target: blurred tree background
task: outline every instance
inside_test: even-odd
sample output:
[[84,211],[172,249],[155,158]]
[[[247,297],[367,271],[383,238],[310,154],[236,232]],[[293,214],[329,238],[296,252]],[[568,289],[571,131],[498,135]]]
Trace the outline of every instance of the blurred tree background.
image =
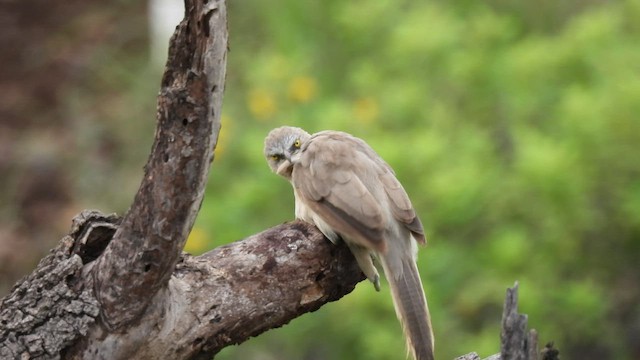
[[[520,280],[520,306],[544,342],[553,340],[565,359],[640,359],[640,74],[640,1],[571,0],[565,1],[353,1],[229,1],[230,49],[222,131],[206,197],[185,251],[200,253],[294,218],[291,185],[270,173],[262,156],[262,140],[270,128],[290,123],[313,132],[325,129],[345,130],[365,139],[394,167],[424,221],[430,244],[421,250],[419,263],[432,312],[438,358],[449,359],[474,350],[485,356],[499,351],[500,317],[505,288]],[[6,294],[16,279],[27,273],[68,228],[71,217],[85,207],[123,214],[135,193],[153,137],[155,106],[163,62],[151,56],[147,5],[123,1],[42,1],[0,4],[0,92],[0,295]],[[377,294],[369,283],[362,283],[348,297],[236,347],[225,349],[216,359],[399,359],[405,356],[404,344],[386,288]]]

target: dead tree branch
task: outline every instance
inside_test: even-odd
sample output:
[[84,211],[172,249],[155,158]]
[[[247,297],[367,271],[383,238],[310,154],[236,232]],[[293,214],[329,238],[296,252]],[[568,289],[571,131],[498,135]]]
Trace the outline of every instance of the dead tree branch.
[[538,360],[538,349],[537,332],[533,329],[527,332],[527,325],[528,319],[527,315],[518,313],[518,284],[516,283],[513,288],[508,288],[503,312],[501,338],[501,359],[526,360]]
[[39,265],[35,271],[16,285],[10,295],[0,301],[0,358],[67,359],[184,359],[209,358],[228,345],[240,343],[269,329],[282,326],[294,318],[339,298],[352,291],[356,284],[364,279],[346,245],[331,245],[315,227],[303,222],[287,223],[196,257],[185,254],[181,256],[168,284],[149,300],[149,305],[141,316],[118,331],[111,331],[101,323],[99,315],[101,308],[85,275],[97,264],[94,260],[111,239],[120,220],[114,216],[105,216],[95,212],[84,212],[74,220],[72,231]]
[[93,270],[95,293],[101,307],[101,316],[105,325],[112,330],[125,326],[144,311],[155,294],[167,284],[201,205],[220,126],[220,116],[226,68],[227,37],[226,6],[224,1],[186,1],[186,16],[178,27],[171,42],[167,64],[158,101],[156,136],[140,187],[130,208],[113,238]]
[[[547,344],[545,348],[541,351],[538,347],[538,336],[535,329],[527,330],[527,323],[528,319],[527,314],[518,314],[518,282],[511,288],[508,287],[503,310],[501,336],[501,353],[490,356],[483,360],[557,360],[559,352],[553,348],[553,344]],[[473,352],[459,357],[454,360],[481,360],[477,353]]]

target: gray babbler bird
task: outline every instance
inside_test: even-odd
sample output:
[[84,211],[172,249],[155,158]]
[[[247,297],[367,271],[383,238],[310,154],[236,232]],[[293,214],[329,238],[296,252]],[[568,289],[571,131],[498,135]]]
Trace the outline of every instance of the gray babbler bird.
[[290,181],[294,189],[296,218],[312,223],[329,239],[334,243],[342,238],[349,247],[363,272],[379,291],[379,275],[373,262],[374,257],[379,260],[390,285],[395,309],[404,331],[408,349],[416,360],[433,360],[433,336],[426,299],[416,264],[417,252],[417,243],[426,244],[423,227],[405,191],[389,165],[364,141],[346,133],[335,131],[324,131],[311,135],[299,128],[286,126],[272,130],[265,140],[264,154],[270,167],[274,172]]

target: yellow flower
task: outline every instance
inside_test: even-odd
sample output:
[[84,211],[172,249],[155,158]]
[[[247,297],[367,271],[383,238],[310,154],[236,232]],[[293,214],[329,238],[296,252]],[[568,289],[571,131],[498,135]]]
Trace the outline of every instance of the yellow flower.
[[302,103],[306,103],[315,97],[317,90],[317,84],[314,78],[307,76],[298,76],[293,78],[289,84],[288,93],[290,99],[297,102]]
[[258,119],[264,120],[274,115],[277,110],[276,102],[274,98],[271,93],[264,89],[253,89],[249,94],[248,104],[250,112]]
[[369,124],[373,122],[379,115],[379,109],[378,104],[373,98],[369,97],[364,97],[366,98],[361,98],[355,101],[353,105],[353,115],[355,119],[359,122],[363,124]]
[[200,254],[204,252],[207,248],[207,234],[203,229],[199,228],[193,228],[191,232],[188,237],[187,241],[184,248],[184,251],[193,254]]

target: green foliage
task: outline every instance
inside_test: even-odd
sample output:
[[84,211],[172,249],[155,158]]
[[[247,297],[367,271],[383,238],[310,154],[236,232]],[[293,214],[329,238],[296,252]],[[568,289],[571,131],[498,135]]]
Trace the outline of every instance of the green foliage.
[[[556,6],[556,2],[455,2],[339,1],[305,2],[285,0],[277,4],[259,1],[229,3],[231,47],[220,144],[202,210],[187,249],[197,252],[230,242],[293,218],[293,199],[290,185],[270,172],[262,155],[262,140],[270,128],[286,124],[300,126],[312,132],[328,128],[347,131],[365,139],[393,166],[424,220],[430,244],[420,252],[420,266],[432,311],[438,358],[447,359],[475,350],[486,356],[499,350],[499,328],[504,289],[518,279],[521,284],[521,309],[540,333],[542,342],[553,340],[566,358],[636,358],[631,327],[638,322],[640,231],[640,28],[640,3],[636,0],[606,3],[570,2]],[[342,300],[217,356],[221,359],[399,359],[405,354],[404,346],[386,288],[378,294],[366,283]]]

